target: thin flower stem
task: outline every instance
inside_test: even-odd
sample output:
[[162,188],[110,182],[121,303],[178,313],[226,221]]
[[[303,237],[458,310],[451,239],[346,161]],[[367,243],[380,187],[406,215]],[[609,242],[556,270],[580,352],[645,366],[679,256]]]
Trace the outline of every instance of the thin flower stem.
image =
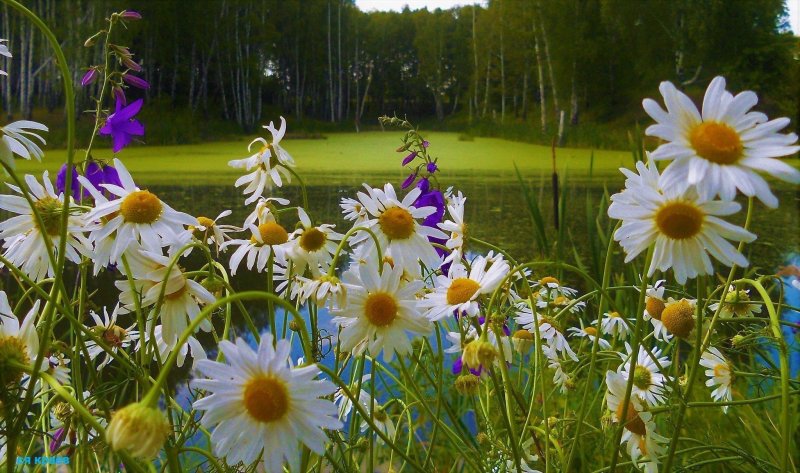
[[618,417],[618,426],[614,438],[612,459],[608,470],[615,473],[618,460],[621,441],[628,417],[628,411],[631,406],[630,402],[634,380],[634,372],[641,342],[641,333],[644,322],[643,314],[647,289],[649,280],[649,267],[652,261],[655,246],[651,245],[646,256],[636,314],[636,323],[633,336],[633,345],[631,350],[629,376],[627,382],[622,411]]
[[[352,237],[356,232],[361,231],[367,232],[371,237],[375,245],[379,262],[383,261],[383,257],[379,240],[373,231],[367,227],[359,226],[351,229],[345,234],[337,247],[332,259],[328,272],[328,276],[333,276],[336,270],[338,259],[344,247],[347,243],[350,237]],[[379,264],[379,271],[383,266]]]

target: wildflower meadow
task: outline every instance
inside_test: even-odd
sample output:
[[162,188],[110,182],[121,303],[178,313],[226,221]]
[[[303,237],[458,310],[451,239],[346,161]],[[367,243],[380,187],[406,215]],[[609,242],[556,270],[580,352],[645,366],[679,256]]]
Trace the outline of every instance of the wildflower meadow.
[[[469,209],[488,197],[466,192],[453,160],[439,158],[440,143],[400,110],[377,119],[394,144],[389,152],[396,179],[365,178],[358,189],[326,187],[336,216],[316,210],[321,199],[299,170],[306,158],[293,150],[291,115],[269,117],[240,150],[213,158],[236,176],[224,181],[239,203],[228,209],[207,198],[201,214],[138,178],[128,152],[148,137],[148,83],[137,51],[121,43],[121,33],[150,18],[134,10],[109,11],[84,44],[95,60],[72,72],[52,23],[15,0],[1,2],[44,37],[63,88],[66,159],[56,172],[24,173],[17,167],[47,158],[48,125],[25,118],[0,127],[0,163],[5,171],[0,220],[0,469],[9,472],[362,472],[797,472],[800,454],[797,320],[784,315],[799,312],[800,270],[787,265],[781,272],[749,248],[761,239],[797,233],[798,228],[752,224],[762,214],[791,213],[800,180],[795,158],[800,147],[789,118],[764,114],[756,92],[731,87],[732,77],[708,76],[700,102],[667,79],[657,83],[659,96],[639,98],[648,121],[633,133],[619,181],[586,198],[585,213],[569,211],[571,171],[557,168],[538,188],[519,168],[515,177],[516,216],[505,228],[521,229],[524,250],[506,248],[500,226],[491,229]],[[25,60],[0,40],[1,65]],[[85,136],[77,135],[76,116],[94,124]],[[575,244],[577,232],[588,238],[588,247]],[[164,176],[177,188],[182,174]],[[80,94],[90,108],[77,108]]]

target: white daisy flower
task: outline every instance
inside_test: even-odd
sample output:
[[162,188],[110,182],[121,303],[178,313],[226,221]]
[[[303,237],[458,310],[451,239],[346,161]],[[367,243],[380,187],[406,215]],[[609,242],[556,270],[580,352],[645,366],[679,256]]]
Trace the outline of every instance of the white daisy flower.
[[[628,405],[621,443],[625,443],[628,452],[632,459],[637,465],[642,461],[648,473],[657,471],[657,459],[664,452],[663,444],[670,440],[655,433],[655,424],[652,414],[644,409],[638,397],[632,395]],[[628,381],[620,374],[612,371],[606,371],[606,384],[608,389],[606,396],[608,408],[612,413],[612,418],[615,423],[621,422],[624,409],[624,400]]]
[[[433,246],[428,242],[428,237],[447,239],[446,235],[439,230],[422,225],[418,222],[436,211],[435,207],[425,207],[417,208],[412,205],[422,192],[417,187],[407,194],[402,201],[399,200],[392,185],[386,184],[383,191],[373,188],[371,197],[361,192],[357,193],[359,200],[367,210],[371,218],[360,225],[371,229],[376,235],[380,246],[384,251],[384,255],[390,258],[402,269],[414,276],[420,276],[419,261],[431,269],[436,269],[442,263]],[[376,253],[374,240],[367,233],[358,233],[351,241],[362,246],[362,255]]]
[[469,272],[461,262],[454,262],[451,266],[447,276],[441,275],[437,276],[435,283],[436,287],[434,292],[428,293],[419,303],[420,308],[427,309],[426,316],[434,322],[455,314],[462,316],[476,316],[479,312],[478,297],[494,292],[507,275],[510,269],[508,264],[501,258],[491,261],[483,256],[478,256],[472,262]]
[[291,179],[291,174],[288,169],[294,167],[295,163],[291,155],[279,145],[286,132],[286,120],[281,116],[281,129],[275,129],[273,122],[262,127],[272,132],[272,143],[260,137],[253,140],[248,146],[248,152],[256,142],[263,144],[261,148],[254,154],[247,158],[229,161],[228,165],[235,168],[242,168],[249,172],[237,179],[234,186],[238,187],[247,184],[243,192],[251,195],[245,201],[246,206],[255,201],[265,193],[271,191],[273,184],[281,188],[284,178],[288,183]]
[[572,383],[571,377],[564,371],[558,351],[550,345],[544,344],[542,347],[542,351],[547,359],[547,367],[554,370],[553,383],[560,388],[558,389],[562,394],[567,392]]
[[226,241],[231,240],[229,233],[239,232],[243,229],[232,225],[220,224],[219,220],[232,214],[232,210],[226,210],[222,212],[213,220],[207,217],[201,216],[197,217],[197,223],[189,229],[198,240],[216,248],[217,256],[223,250],[222,246]]
[[346,305],[347,290],[346,287],[339,278],[325,274],[312,279],[301,277],[296,278],[301,281],[301,303],[310,299],[314,300],[319,306],[327,306],[331,309],[342,308]]
[[[686,280],[704,274],[713,274],[713,268],[709,254],[725,265],[744,267],[748,265],[747,259],[727,240],[738,242],[752,242],[757,236],[740,227],[725,221],[718,217],[734,214],[742,208],[737,202],[709,200],[699,196],[693,187],[678,192],[677,187],[652,188],[637,185],[612,196],[608,214],[611,218],[622,220],[622,224],[613,236],[618,241],[626,252],[626,264],[654,243],[655,249],[647,276],[652,276],[656,270],[665,271],[672,268],[678,283],[684,284]],[[637,170],[644,173],[645,164],[637,162]]]
[[[337,388],[334,394],[334,402],[338,408],[338,416],[341,421],[346,421],[353,407],[353,403],[351,399],[345,395],[344,391],[341,388]],[[369,412],[371,397],[369,393],[366,389],[366,383],[368,383],[371,378],[371,374],[367,374],[361,377],[361,388],[358,392],[358,402]],[[358,387],[358,382],[354,381],[352,385],[348,387],[350,393],[355,395]]]
[[[156,305],[163,293],[163,297],[158,315],[162,321],[165,341],[169,344],[174,344],[178,337],[199,314],[203,305],[212,303],[217,299],[198,282],[186,277],[177,263],[167,270],[172,258],[159,254],[141,251],[138,257],[131,257],[129,263],[137,292],[134,292],[128,279],[115,282],[116,287],[121,290],[119,313],[127,313],[135,310],[134,298],[141,296],[140,306],[144,308]],[[210,332],[211,325],[207,318],[200,324],[200,328]]]
[[576,302],[567,296],[562,295],[558,295],[551,299],[542,297],[541,292],[537,298],[536,303],[537,307],[544,310],[551,309],[551,314],[557,314],[565,309],[572,314],[579,314],[585,309],[586,303],[582,301]]
[[621,339],[625,339],[632,330],[631,327],[632,319],[626,319],[622,317],[622,315],[615,311],[605,313],[601,321],[601,330],[604,334]]
[[[542,315],[537,313],[538,324],[540,338],[563,356],[568,356],[575,361],[578,361],[577,356],[571,348],[563,332],[559,329],[554,321]],[[530,307],[526,304],[520,304],[517,308],[515,320],[517,324],[535,335],[536,331],[534,314]]]
[[[340,203],[345,219],[353,222],[354,226],[358,226],[365,221],[368,220],[369,214],[364,206],[358,200],[350,198],[342,198]],[[371,191],[370,187],[367,191]]]
[[769,207],[778,207],[778,201],[758,172],[764,172],[773,177],[792,183],[800,183],[800,171],[775,158],[791,155],[800,150],[800,146],[796,146],[797,135],[793,133],[785,134],[777,133],[791,122],[786,117],[768,121],[763,113],[749,111],[758,101],[756,94],[749,90],[734,96],[727,90],[724,77],[716,77],[710,83],[704,97],[701,114],[688,96],[677,90],[671,82],[662,82],[660,88],[667,110],[663,110],[653,99],[643,100],[644,110],[658,123],[647,128],[645,133],[667,141],[650,154],[653,160],[673,160],[661,177],[661,186],[681,192],[696,184],[702,200],[707,201],[718,195],[725,200],[734,200],[737,189],[747,196],[756,196]]
[[[534,438],[530,438],[521,444],[520,473],[542,473],[541,471],[533,468],[530,464],[538,461],[539,459],[538,455],[530,453],[534,446]],[[507,459],[505,465],[507,466],[505,471],[512,472],[517,472],[516,462],[512,459]]]
[[661,321],[661,317],[666,304],[666,300],[664,295],[665,289],[665,280],[659,280],[653,285],[649,285],[646,291],[645,306],[643,316],[646,321],[650,321],[653,326],[653,334],[656,339],[667,342],[672,338],[672,336]]
[[341,328],[340,340],[343,351],[351,351],[355,356],[367,349],[374,358],[382,351],[384,360],[389,361],[393,358],[395,352],[402,355],[411,351],[411,343],[407,334],[426,336],[432,331],[432,323],[420,313],[417,307],[416,294],[424,284],[420,281],[406,283],[401,280],[402,271],[399,266],[392,266],[385,262],[381,275],[377,272],[377,265],[358,265],[358,276],[355,280],[351,279],[353,273],[346,274],[347,301],[345,306],[333,312],[333,323]]
[[464,221],[464,207],[466,198],[459,190],[458,194],[449,196],[447,200],[447,209],[450,219],[438,224],[439,228],[450,235],[445,244],[446,247],[451,250],[450,254],[445,258],[444,263],[453,262],[460,262],[464,255],[465,251],[465,241],[467,229],[467,225]]
[[[0,238],[3,239],[4,256],[14,265],[18,267],[35,281],[54,276],[54,270],[49,257],[44,235],[46,233],[51,241],[54,258],[58,259],[58,249],[60,240],[62,211],[64,203],[64,195],[56,193],[49,179],[48,171],[43,174],[43,186],[32,175],[26,175],[25,179],[34,207],[41,217],[43,228],[41,228],[32,208],[24,197],[12,195],[0,195],[0,209],[19,214],[0,223]],[[91,244],[83,235],[81,217],[70,215],[67,220],[65,255],[67,260],[79,264],[82,256],[91,256]],[[8,184],[11,189],[22,195],[21,188]]]
[[339,242],[344,236],[333,230],[334,225],[326,224],[314,226],[304,209],[298,208],[299,219],[302,227],[293,232],[291,236],[292,245],[288,247],[287,256],[295,265],[294,269],[298,275],[303,275],[307,267],[315,278],[328,271]]
[[[705,385],[710,388],[714,387],[711,396],[714,401],[725,401],[729,402],[733,400],[732,395],[732,385],[734,378],[732,365],[726,359],[716,347],[710,347],[701,355],[700,365],[706,368],[705,374],[708,378]],[[723,411],[727,413],[728,406],[722,406]]]
[[[179,350],[176,359],[176,365],[179,369],[183,366],[187,357],[192,357],[191,370],[195,370],[199,361],[207,359],[207,354],[201,343],[193,336],[189,336],[186,343],[177,348]],[[177,340],[169,343],[164,339],[164,326],[158,325],[153,328],[155,343],[158,350],[159,356],[162,362],[166,360],[172,351],[176,350]],[[152,353],[152,343],[150,343],[150,331],[149,326],[144,337],[139,340],[136,349],[138,350],[142,348],[142,341],[148,349],[148,353]]]
[[[135,322],[125,329],[117,324],[119,309],[117,304],[109,317],[106,306],[103,309],[103,315],[102,319],[95,311],[90,311],[90,315],[96,324],[90,328],[110,349],[112,353],[116,353],[120,350],[124,350],[139,339],[139,334],[138,330],[134,330]],[[92,340],[86,340],[86,346],[90,360],[101,359],[97,369],[100,370],[113,360],[113,356]]]
[[[644,347],[640,345],[633,369],[633,374],[634,379],[632,395],[638,397],[648,406],[653,406],[664,402],[666,394],[669,390],[669,377],[661,374],[661,370],[671,366],[671,361],[666,357],[661,357],[661,350],[654,348],[651,353]],[[631,375],[631,366],[634,362],[632,358],[632,348],[626,341],[625,345],[627,354],[618,353],[623,360],[623,362],[618,371],[627,381]]]
[[246,225],[252,236],[248,239],[233,239],[223,243],[222,248],[229,246],[239,246],[231,255],[229,263],[232,275],[235,275],[238,268],[243,259],[247,256],[246,265],[249,271],[254,268],[261,273],[266,267],[271,255],[275,262],[285,266],[287,262],[286,255],[292,244],[289,240],[290,235],[284,227],[276,221],[274,215],[270,212],[266,212],[258,217],[260,220],[263,215],[263,221],[257,226],[252,223]]
[[[371,413],[371,418],[376,428],[384,434],[390,439],[394,440],[396,435],[395,423],[386,412],[383,406],[381,406],[376,402],[373,410]],[[360,427],[361,433],[366,432],[370,427],[366,420],[362,420]],[[376,434],[378,444],[383,444],[384,440]],[[367,396],[367,400],[368,406],[370,401],[369,396]]]
[[206,360],[197,362],[197,369],[210,379],[196,379],[191,384],[193,388],[205,390],[211,393],[193,403],[193,408],[205,412],[200,422],[207,428],[213,428],[211,439],[215,454],[226,459],[228,466],[241,462],[249,466],[261,457],[265,471],[271,473],[283,472],[283,463],[289,463],[289,471],[299,471],[301,456],[299,444],[303,444],[318,455],[322,455],[328,442],[324,429],[340,429],[343,425],[337,418],[337,409],[334,403],[323,398],[334,393],[336,387],[329,381],[316,379],[320,372],[316,364],[292,369],[289,360],[291,348],[289,341],[279,340],[273,349],[273,335],[265,333],[256,353],[241,339],[237,339],[235,344],[223,340],[219,345],[227,364]]
[[275,215],[273,212],[277,207],[277,205],[284,206],[288,205],[290,201],[286,199],[275,197],[266,198],[262,197],[258,199],[258,200],[252,212],[245,218],[244,225],[246,227],[252,224],[257,225],[276,220]]
[[532,289],[536,290],[542,298],[550,300],[555,300],[559,297],[574,298],[577,293],[577,290],[561,285],[561,284],[557,278],[550,276],[545,276],[532,284]]
[[38,122],[27,120],[20,120],[8,124],[4,126],[0,127],[0,161],[6,163],[10,168],[15,169],[15,162],[12,156],[16,155],[28,160],[32,157],[41,162],[44,153],[39,144],[31,138],[35,138],[42,146],[46,144],[46,140],[35,131],[41,131],[45,132],[49,131],[47,126]]
[[158,198],[155,194],[137,187],[129,173],[120,160],[114,158],[114,165],[118,173],[122,187],[111,184],[100,185],[116,198],[104,202],[97,198],[98,192],[91,192],[94,188],[88,180],[79,175],[80,183],[95,197],[95,207],[84,217],[90,221],[100,221],[104,223],[101,228],[92,232],[90,238],[97,245],[104,245],[103,240],[113,239],[110,259],[111,263],[118,263],[122,254],[131,247],[141,247],[149,251],[161,251],[162,247],[170,245],[184,229],[184,225],[192,226],[197,224],[197,220],[188,214],[176,211]]
[[[23,364],[32,364],[36,359],[38,354],[39,342],[35,324],[40,304],[40,301],[36,301],[21,322],[12,311],[5,291],[0,291],[0,343],[5,352],[6,356],[11,356]],[[24,376],[22,372],[16,373],[20,376],[14,380],[7,379],[9,372],[5,371],[2,378],[8,381],[19,381]]]
[[596,328],[592,326],[585,327],[581,326],[580,328],[576,327],[571,327],[566,331],[574,337],[583,338],[588,338],[592,345],[597,338],[597,342],[600,348],[605,349],[610,349],[611,346],[610,343],[602,338],[598,337],[598,332]]
[[757,313],[761,313],[761,304],[751,302],[749,295],[749,290],[737,290],[735,286],[731,285],[726,294],[724,301],[715,303],[709,306],[710,311],[715,312],[720,308],[720,316],[724,318],[741,317],[751,317]]
[[[4,43],[8,41],[7,39],[0,39],[0,55],[10,58],[12,57],[12,55],[7,45],[1,43]],[[0,70],[0,75],[7,76],[7,75],[6,71],[2,70]],[[1,456],[0,454],[0,458],[3,458],[2,454]]]

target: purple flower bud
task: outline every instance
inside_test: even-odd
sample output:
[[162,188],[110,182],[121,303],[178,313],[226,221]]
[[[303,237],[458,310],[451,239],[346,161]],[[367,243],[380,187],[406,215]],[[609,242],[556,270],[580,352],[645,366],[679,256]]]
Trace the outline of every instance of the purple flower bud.
[[131,70],[136,72],[140,72],[142,69],[141,65],[140,65],[128,57],[124,57],[122,60],[123,65]]
[[[67,165],[63,164],[59,170],[56,179],[56,188],[59,193],[65,193],[66,183]],[[70,193],[75,200],[79,200],[80,194],[79,183],[77,179],[78,174],[76,169],[73,165],[72,170],[71,189]]]
[[423,148],[428,148],[430,143],[426,140],[423,140],[422,144]]
[[429,174],[431,174],[435,173],[438,169],[438,167],[436,163],[435,162],[431,162],[427,164],[426,169]]
[[401,165],[405,166],[415,159],[418,154],[415,150],[414,152],[412,152],[404,158]]
[[112,90],[113,96],[114,94],[115,102],[120,102],[123,106],[127,104],[127,100],[124,92],[122,88],[117,86],[115,86]]
[[150,85],[145,80],[133,75],[129,74],[123,75],[123,80],[130,85],[137,88],[144,89],[149,89]]
[[123,11],[120,15],[120,19],[121,18],[125,20],[141,20],[143,16],[139,13],[135,11],[131,10],[125,10],[127,11]]
[[90,68],[85,74],[81,80],[81,87],[85,87],[93,83],[98,78],[98,73],[96,68]]
[[67,432],[65,427],[59,427],[55,432],[49,446],[50,451],[53,452],[57,451],[60,447],[64,440]]
[[417,176],[417,172],[413,172],[415,173],[410,174],[403,182],[401,186],[402,190],[407,188],[413,184]]

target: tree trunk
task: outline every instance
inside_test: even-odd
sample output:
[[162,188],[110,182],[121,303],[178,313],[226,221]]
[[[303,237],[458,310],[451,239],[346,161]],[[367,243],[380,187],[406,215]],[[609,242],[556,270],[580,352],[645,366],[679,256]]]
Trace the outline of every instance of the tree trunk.
[[472,123],[473,115],[473,105],[475,110],[475,113],[477,113],[479,102],[478,90],[479,86],[479,69],[477,45],[476,24],[476,12],[477,8],[474,4],[472,7],[472,44],[474,64],[474,68],[473,72],[474,78],[473,93],[473,97],[470,103],[470,109],[469,122]]
[[554,75],[551,58],[549,50],[549,44],[544,23],[541,14],[539,17],[546,61],[548,69],[551,88],[553,98],[554,110],[557,117],[561,109],[559,108],[558,99],[557,87]]
[[543,69],[540,44],[539,45],[538,29],[536,23],[536,16],[535,13],[532,17],[532,30],[534,41],[534,51],[536,59],[539,87],[540,113],[540,124],[542,133],[546,133],[547,125],[546,99],[545,90],[544,73]]
[[331,123],[335,123],[335,103],[334,91],[333,68],[331,34],[331,0],[328,0],[327,17],[327,26],[328,24],[327,34],[328,67],[329,72],[328,76],[329,82],[330,112]]

